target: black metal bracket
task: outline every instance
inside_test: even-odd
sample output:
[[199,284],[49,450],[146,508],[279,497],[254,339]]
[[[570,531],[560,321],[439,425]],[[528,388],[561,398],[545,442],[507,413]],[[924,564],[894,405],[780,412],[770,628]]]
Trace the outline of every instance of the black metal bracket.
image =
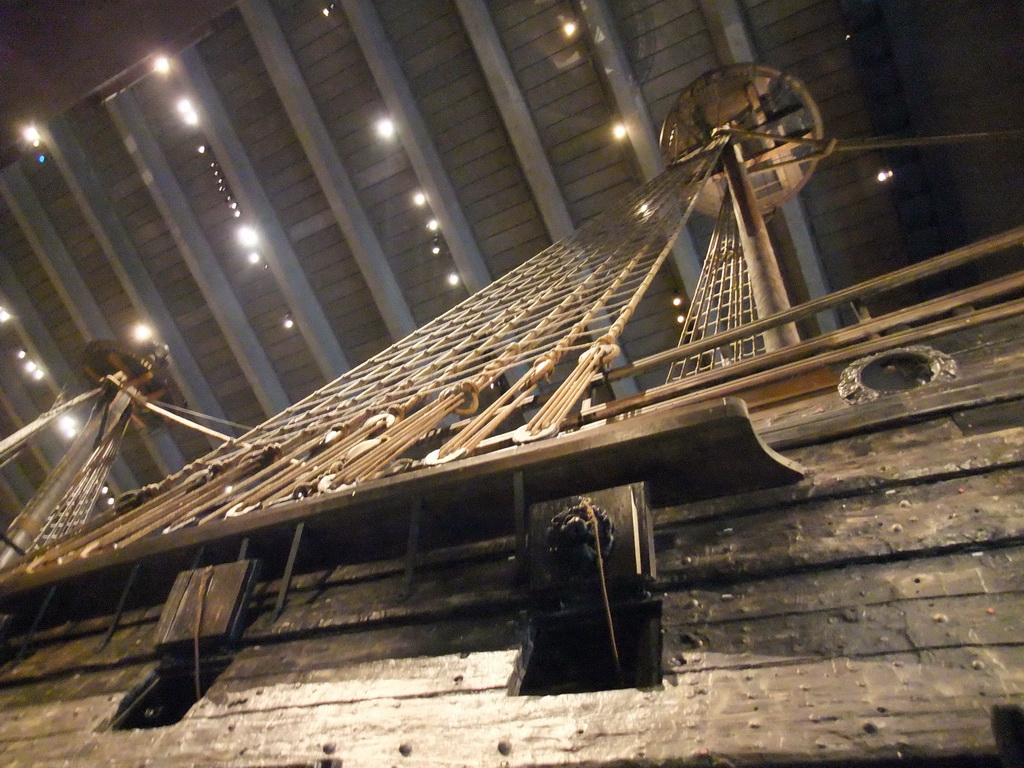
[[133,566],[122,590],[115,612],[112,622],[97,650],[101,650],[105,648],[114,635],[125,607],[129,593],[133,586],[139,573],[141,566],[141,562],[135,562]]
[[303,537],[305,522],[299,522],[295,527],[289,552],[275,604],[273,621],[276,621],[283,613],[291,583],[295,563]]
[[411,595],[414,587],[415,569],[417,563],[419,546],[420,522],[423,508],[422,499],[417,497],[413,503],[410,514],[406,553],[404,587],[402,599],[408,599]]
[[528,506],[526,495],[524,476],[522,471],[517,471],[512,475],[513,489],[513,505],[515,544],[515,568],[514,581],[517,585],[527,583],[529,576],[528,545],[528,528],[527,524]]
[[24,638],[19,649],[16,659],[19,661],[25,658],[27,654],[32,641],[56,591],[58,585],[54,583],[47,591],[46,595],[31,624],[29,629]]

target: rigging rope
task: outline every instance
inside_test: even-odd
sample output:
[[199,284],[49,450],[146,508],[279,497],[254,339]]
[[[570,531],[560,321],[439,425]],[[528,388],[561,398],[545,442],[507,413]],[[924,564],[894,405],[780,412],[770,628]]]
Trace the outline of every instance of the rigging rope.
[[[730,194],[726,189],[694,295],[685,317],[678,346],[684,346],[699,340],[730,331],[756,321],[759,315],[752,294],[752,289]],[[761,336],[757,334],[745,338],[735,339],[729,344],[706,350],[673,363],[666,381],[671,382],[696,373],[736,362],[765,352],[765,345]]]
[[[587,389],[591,377],[615,356],[619,339],[685,223],[699,191],[719,160],[725,136],[684,158],[609,211],[515,269],[427,325],[241,437],[229,441],[180,472],[121,500],[115,511],[88,525],[79,535],[53,543],[17,567],[33,570],[60,559],[123,547],[146,536],[210,522],[373,479],[424,454],[416,446],[454,415],[478,414],[436,456],[439,460],[472,452],[545,382],[562,370],[558,363],[575,351],[580,357],[519,435],[519,439],[536,439],[555,433]],[[502,376],[513,374],[515,382],[480,410],[480,402]]]

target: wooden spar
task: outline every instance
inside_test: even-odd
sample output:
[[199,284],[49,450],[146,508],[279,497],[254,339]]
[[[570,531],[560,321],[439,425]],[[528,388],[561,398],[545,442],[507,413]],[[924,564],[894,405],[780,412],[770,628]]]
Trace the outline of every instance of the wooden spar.
[[[1024,299],[1018,299],[963,316],[936,322],[926,326],[840,348],[820,355],[805,358],[801,356],[843,334],[843,330],[776,352],[753,358],[726,368],[717,369],[652,389],[634,397],[600,405],[581,416],[587,422],[595,421],[671,399],[676,406],[709,398],[733,395],[740,391],[771,382],[779,381],[820,368],[959,330],[974,325],[979,325],[1024,314]],[[752,375],[721,383],[678,398],[675,397],[704,383],[726,376],[735,377],[750,369],[756,370]],[[871,330],[858,325],[853,331],[870,334]],[[799,358],[772,367],[791,356]]]
[[[772,244],[738,145],[732,142],[722,153],[722,161],[731,195],[743,257],[750,277],[750,285],[755,306],[760,314],[775,315],[790,309],[790,304]],[[769,352],[799,343],[799,337],[794,324],[788,323],[766,329],[761,335]]]
[[106,413],[101,416],[98,411],[94,413],[64,457],[35,495],[8,528],[6,538],[12,546],[0,551],[0,568],[6,565],[17,557],[17,550],[27,551],[39,541],[48,520],[71,489],[80,482],[84,472],[95,458],[97,445],[114,431],[122,413],[132,404],[128,395],[113,391],[111,400],[106,404]]
[[615,380],[643,372],[785,324],[808,318],[820,312],[840,306],[854,300],[867,298],[970,263],[990,254],[1024,243],[1024,226],[1019,226],[897,271],[870,279],[733,330],[648,356],[622,368],[615,369],[607,373],[608,380]]
[[233,438],[180,416],[171,412],[144,399],[137,401],[150,411],[179,424],[213,438],[226,442],[232,440]]
[[98,396],[102,390],[94,389],[53,407],[49,411],[4,439],[0,443],[0,462],[11,453],[18,449],[48,424],[63,413]]
[[837,151],[864,151],[884,149],[930,146],[943,146],[951,144],[1004,140],[1019,140],[1024,137],[1024,131],[1018,129],[933,136],[902,138],[895,137],[872,139],[823,139],[800,136],[788,136],[729,128],[722,128],[721,132],[743,139],[769,140],[780,143],[800,144],[819,147],[823,153],[828,154]]
[[169,420],[210,437],[226,442],[231,441],[233,438],[178,415],[157,405],[141,395],[133,388],[123,386],[111,378],[110,380],[130,397],[137,404],[156,414]]

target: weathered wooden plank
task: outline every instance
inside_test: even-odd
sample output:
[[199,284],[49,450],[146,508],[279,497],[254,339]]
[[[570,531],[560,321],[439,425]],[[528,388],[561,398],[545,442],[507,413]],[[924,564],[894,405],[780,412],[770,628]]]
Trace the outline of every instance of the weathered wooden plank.
[[[66,697],[62,690],[62,700],[15,708],[5,707],[4,715],[0,720],[0,750],[4,749],[3,745],[29,742],[46,737],[62,735],[73,739],[82,731],[92,731],[102,726],[114,713],[118,702],[130,685],[127,676],[122,675],[118,680],[117,686],[113,693],[81,697]],[[137,671],[133,670],[132,677],[138,677]]]
[[517,650],[380,660],[342,666],[307,668],[286,674],[264,674],[257,677],[223,676],[192,711],[190,716],[211,718],[296,707],[308,707],[382,699],[401,699],[454,694],[469,694],[505,689],[512,671]]
[[[1011,547],[1003,549],[920,558],[892,563],[867,563],[848,568],[771,578],[734,585],[723,599],[723,589],[708,587],[664,594],[666,624],[708,625],[729,624],[758,618],[810,614],[840,615],[846,622],[856,619],[848,611],[858,611],[864,607],[943,598],[1021,592],[1024,588],[1024,572],[1020,567],[1024,554],[1024,547]],[[1021,616],[1008,615],[1019,622]]]
[[[951,564],[954,570],[934,573],[926,560],[915,561],[911,567],[850,567],[837,574],[817,574],[758,582],[752,591],[738,589],[727,592],[706,590],[666,595],[664,652],[670,666],[692,669],[706,664],[732,666],[769,665],[818,658],[871,658],[896,653],[912,653],[961,648],[977,658],[990,648],[1024,646],[1023,594],[1019,588],[1006,591],[986,584],[985,576],[999,578],[993,567],[970,569],[971,555]],[[980,671],[987,669],[983,661],[968,667]],[[785,596],[779,591],[784,585],[794,591]],[[772,595],[778,597],[777,608],[768,604]],[[1011,562],[1019,567],[1020,552]],[[884,584],[887,575],[896,583]],[[924,594],[912,595],[916,587]],[[837,580],[845,576],[845,585]]]
[[798,506],[781,513],[777,508],[733,518],[672,527],[659,534],[658,572],[662,578],[673,581],[733,581],[813,567],[831,567],[874,559],[893,559],[934,552],[953,551],[1024,541],[1024,480],[1016,468],[921,485],[909,485],[893,495],[882,490],[850,499],[841,497]]
[[404,625],[382,623],[372,626],[368,623],[357,631],[326,633],[308,637],[298,636],[282,644],[268,643],[250,646],[240,651],[221,679],[225,685],[233,680],[295,682],[325,670],[323,679],[333,679],[339,673],[331,671],[346,666],[390,659],[428,657],[505,650],[516,647],[521,640],[522,628],[519,616],[478,616],[439,618],[427,625],[415,622]]
[[[430,766],[559,764],[569,762],[587,765],[623,761],[707,763],[712,753],[737,765],[829,758],[961,757],[992,754],[994,747],[988,728],[988,704],[1022,699],[1019,687],[979,679],[978,673],[901,661],[864,662],[841,659],[765,669],[720,669],[673,675],[663,690],[630,690],[543,697],[508,697],[503,690],[329,703],[314,707],[285,707],[238,716],[188,717],[184,723],[152,731],[127,734],[83,733],[80,740],[51,737],[13,745],[0,760],[0,765],[43,765],[70,759],[83,766],[138,765],[137,750],[143,747],[167,766],[268,765],[316,761],[327,751],[347,765],[396,764],[405,756]],[[508,662],[506,654],[493,654],[488,660],[499,670]]]

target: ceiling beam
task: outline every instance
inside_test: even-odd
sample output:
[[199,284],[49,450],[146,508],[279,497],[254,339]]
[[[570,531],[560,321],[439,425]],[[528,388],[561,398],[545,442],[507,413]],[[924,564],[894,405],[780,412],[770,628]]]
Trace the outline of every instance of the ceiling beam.
[[[645,181],[649,181],[666,170],[645,97],[636,79],[607,0],[578,0],[578,6],[587,31],[596,67],[611,94],[615,111],[624,126],[638,166]],[[672,250],[671,261],[688,294],[692,297],[698,282],[702,260],[695,247],[688,228],[684,228]]]
[[[22,383],[13,378],[7,378],[0,390],[0,404],[9,415],[16,429],[20,429],[38,418],[39,412]],[[28,441],[28,447],[45,473],[49,473],[59,462],[63,453],[51,429],[45,428]],[[14,372],[9,372],[7,376],[12,376]]]
[[257,230],[265,248],[261,251],[288,305],[289,310],[322,374],[327,381],[332,381],[351,367],[286,235],[275,210],[232,124],[220,97],[204,65],[197,49],[193,46],[179,54],[183,73],[194,99],[205,134],[215,153],[236,198],[252,218],[251,225]]
[[353,185],[268,0],[240,0],[239,9],[264,62],[277,94],[318,180],[336,220],[394,341],[399,340],[415,330],[416,324],[369,219],[359,200]]
[[[526,102],[494,23],[491,14],[483,0],[456,0],[456,5],[493,98],[498,108],[508,135],[551,239],[556,242],[573,235],[575,227]],[[638,390],[635,381],[630,378],[613,382],[612,386],[616,396],[623,397],[635,394]],[[603,311],[592,328],[597,335],[612,322]],[[613,365],[618,367],[629,363],[624,352],[620,351]]]
[[[103,184],[98,177],[84,149],[79,142],[66,116],[52,119],[41,132],[63,176],[111,267],[140,317],[152,323],[155,336],[169,348],[169,366],[179,387],[192,408],[219,419],[226,419],[226,415],[170,312],[129,235],[119,218]],[[221,444],[213,438],[209,438],[212,448]]]
[[[64,388],[59,382],[70,383],[75,379],[75,375],[53,338],[46,324],[36,310],[34,304],[6,258],[0,253],[0,283],[3,287],[5,305],[13,310],[13,321],[28,356],[42,366],[47,374],[44,379],[52,395],[56,398]],[[123,491],[140,486],[137,478],[120,455],[115,461],[111,470],[112,485]]]
[[[699,4],[719,62],[724,65],[745,62],[755,62],[760,59],[743,12],[736,0],[699,0]],[[814,299],[826,295],[830,290],[801,199],[798,195],[780,207],[781,224],[786,228],[810,298]],[[835,330],[837,326],[834,312],[826,312],[818,316],[818,322],[824,332]]]
[[[113,331],[100,310],[53,225],[19,166],[15,164],[0,172],[0,191],[39,261],[64,304],[84,341],[116,338]],[[144,435],[153,458],[160,470],[166,474],[174,473],[185,464],[180,450],[167,433],[158,431]],[[73,381],[74,374],[53,345],[54,354],[45,357],[50,372],[62,381]],[[24,295],[25,305],[19,305],[13,291],[9,291],[12,301],[17,307],[19,316],[25,318],[32,309],[31,301]],[[1,258],[0,264],[6,265],[12,278],[15,272]],[[6,276],[0,272],[6,290],[9,284]],[[33,329],[29,336],[34,339],[40,338]],[[46,329],[40,319],[39,327]]]
[[178,248],[238,363],[268,418],[289,406],[289,399],[269,358],[259,341],[189,203],[161,148],[145,120],[136,98],[127,89],[105,103],[127,149],[138,169]]
[[[579,0],[579,7],[589,39],[597,70],[611,95],[615,110],[624,126],[638,167],[645,182],[653,179],[665,171],[658,139],[654,133],[651,117],[643,93],[637,82],[609,8],[604,0]],[[694,245],[690,230],[685,226],[672,247],[669,260],[674,277],[690,297],[694,296],[699,280],[702,261]]]
[[112,334],[101,311],[81,279],[74,263],[64,244],[19,165],[15,163],[0,172],[0,191],[30,246],[42,265],[62,302],[68,310],[79,333],[86,342],[96,338],[113,338]]
[[471,293],[479,290],[491,282],[491,276],[472,233],[472,229],[458,201],[456,190],[447,173],[387,35],[370,0],[341,0],[348,21],[392,119],[396,124],[399,136],[419,180],[426,190],[430,206],[438,221],[462,280]]
[[484,0],[456,0],[456,6],[498,109],[552,241],[558,241],[572,234],[575,227],[545,151],[535,124],[489,11]]

